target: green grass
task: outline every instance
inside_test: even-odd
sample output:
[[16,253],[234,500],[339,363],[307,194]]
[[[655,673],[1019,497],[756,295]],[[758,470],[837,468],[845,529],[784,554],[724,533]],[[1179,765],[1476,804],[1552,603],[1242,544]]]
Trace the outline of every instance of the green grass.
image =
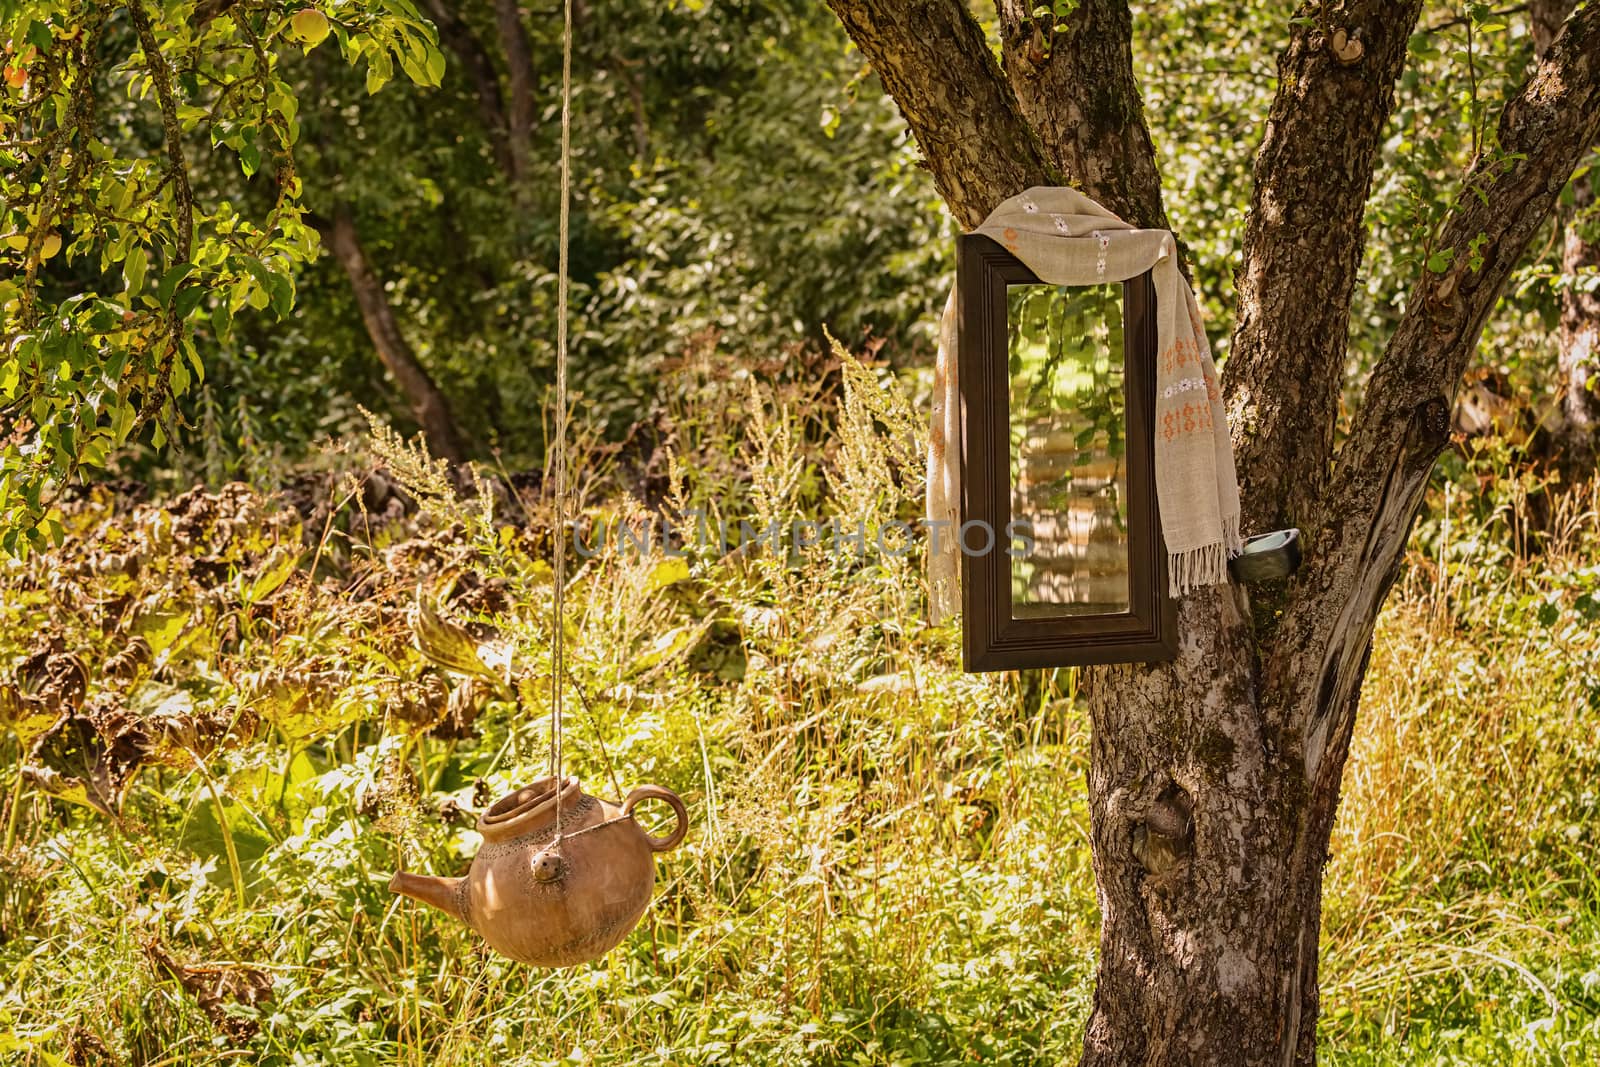
[[1487,452],[1430,500],[1430,516],[1419,525],[1407,573],[1380,623],[1335,839],[1325,931],[1324,1002],[1332,1062],[1362,1064],[1457,1063],[1556,1064],[1600,1062],[1600,878],[1594,863],[1600,832],[1600,624],[1595,485],[1570,493],[1557,504],[1536,554],[1520,559],[1510,549],[1529,518],[1525,480],[1507,476],[1486,498],[1473,475],[1503,470]]
[[[1097,930],[1084,790],[1088,730],[1070,671],[1010,678],[961,675],[955,634],[922,621],[917,560],[772,553],[670,560],[617,553],[583,566],[568,609],[574,683],[566,743],[571,768],[605,796],[649,780],[680,790],[695,816],[688,844],[661,860],[656,903],[637,933],[603,961],[560,974],[534,972],[485,953],[467,930],[384,889],[393,868],[459,872],[477,844],[464,810],[543,770],[550,605],[546,500],[456,500],[421,460],[380,434],[377,457],[416,490],[422,508],[396,526],[345,475],[326,475],[304,515],[240,490],[134,509],[102,496],[69,515],[70,540],[47,557],[0,565],[0,661],[19,662],[53,634],[89,680],[81,712],[123,749],[47,744],[54,784],[16,779],[18,733],[6,736],[0,779],[16,840],[0,862],[0,1063],[229,1064],[1051,1064],[1074,1060],[1089,1009]],[[1328,879],[1323,986],[1325,1058],[1335,1064],[1600,1062],[1600,884],[1592,870],[1600,789],[1600,631],[1589,595],[1600,567],[1592,496],[1572,498],[1549,550],[1529,561],[1508,552],[1518,497],[1483,498],[1465,468],[1432,499],[1404,579],[1381,623]],[[668,500],[757,524],[820,512],[873,524],[918,513],[921,420],[891,378],[850,365],[844,396],[819,407],[814,386],[762,385],[706,356],[670,385]],[[415,646],[410,619],[419,586],[440,599],[445,615],[513,651],[520,699],[438,669]],[[578,463],[585,515],[643,518],[598,449]],[[14,685],[0,711],[26,734],[36,731]]]

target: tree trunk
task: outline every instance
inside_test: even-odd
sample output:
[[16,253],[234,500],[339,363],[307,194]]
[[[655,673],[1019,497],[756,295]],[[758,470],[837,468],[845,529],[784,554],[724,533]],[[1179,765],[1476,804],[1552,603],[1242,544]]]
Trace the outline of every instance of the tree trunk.
[[322,228],[324,238],[349,277],[366,328],[380,359],[409,402],[414,416],[435,456],[455,462],[465,461],[466,452],[446,399],[416,357],[401,331],[382,284],[372,269],[350,213],[345,207],[334,210],[332,220]]
[[473,31],[457,14],[452,0],[427,0],[427,10],[442,43],[456,55],[473,86],[481,120],[486,130],[497,167],[513,181],[520,180],[511,151],[509,126],[498,76],[489,54]]
[[515,183],[523,183],[529,174],[532,156],[532,133],[535,121],[535,76],[529,40],[522,20],[519,0],[496,0],[495,7],[497,24],[506,58],[510,101],[508,116],[508,131],[512,178]]
[[[1600,375],[1600,289],[1585,291],[1569,287],[1560,294],[1560,324],[1557,336],[1558,396],[1560,401],[1554,437],[1556,463],[1570,476],[1592,475],[1600,456],[1600,384],[1594,380]],[[1592,173],[1573,180],[1573,211],[1562,220],[1562,274],[1570,283],[1581,275],[1600,272],[1600,239],[1585,237],[1584,215],[1595,210],[1595,187]],[[1537,57],[1543,57],[1577,0],[1534,0],[1529,7]],[[1600,229],[1600,223],[1591,217],[1586,224],[1590,235]]]
[[1182,604],[1179,623],[1185,646],[1177,662],[1167,668],[1119,667],[1093,670],[1089,688],[1093,730],[1089,784],[1094,864],[1102,924],[1094,1003],[1085,1039],[1085,1065],[1211,1063],[1280,1065],[1300,1041],[1284,1028],[1297,1026],[1304,918],[1316,912],[1318,886],[1296,884],[1289,869],[1299,828],[1282,747],[1264,726],[1258,695],[1250,683],[1255,656],[1245,595],[1233,587],[1196,593]]
[[[1561,406],[1558,436],[1559,462],[1570,475],[1592,475],[1600,458],[1600,288],[1580,289],[1574,286],[1562,292],[1558,348]],[[1600,270],[1600,239],[1588,239],[1578,218],[1568,222],[1564,233],[1562,271],[1569,283],[1584,275],[1592,277]],[[1573,182],[1574,212],[1579,218],[1596,210],[1595,185],[1592,172]],[[1600,224],[1591,214],[1587,224],[1592,233]]]
[[[1421,11],[1421,0],[1360,0],[1328,7],[1316,24],[1298,26],[1279,60],[1279,82],[1257,159],[1241,267],[1237,273],[1238,316],[1223,384],[1240,472],[1245,529],[1258,531],[1307,524],[1322,497],[1344,377],[1352,295],[1365,243],[1364,213],[1379,144],[1393,107],[1395,83],[1403,70],[1409,37]],[[1342,56],[1333,47],[1336,34],[1344,34],[1347,50]]]
[[[1173,669],[1092,670],[1089,691],[1095,731],[1114,740],[1094,747],[1091,811],[1101,813],[1094,840],[1101,900],[1133,918],[1105,923],[1085,1063],[1280,1063],[1314,1060],[1322,870],[1337,797],[1337,773],[1319,794],[1308,787],[1296,725],[1313,711],[1297,694],[1279,702],[1257,684],[1271,645],[1261,641],[1247,596],[1231,588],[1183,606],[1184,649]],[[1420,2],[1342,4],[1316,24],[1298,26],[1279,60],[1279,83],[1258,157],[1239,280],[1239,313],[1225,382],[1248,533],[1310,522],[1333,448],[1333,426],[1344,375],[1348,315],[1366,234],[1362,222],[1376,156]],[[1158,837],[1163,790],[1194,811],[1183,848],[1131,851],[1132,845]],[[1279,601],[1270,594],[1258,610],[1266,618]],[[1341,55],[1332,46],[1337,31],[1348,45]],[[1207,1019],[1198,1030],[1184,1020]]]
[[[1180,654],[1172,664],[1089,668],[1085,676],[1093,730],[1089,787],[1094,865],[1103,925],[1084,1064],[1314,1064],[1322,874],[1375,620],[1395,574],[1433,462],[1448,440],[1450,400],[1500,290],[1600,125],[1600,5],[1576,14],[1502,118],[1498,138],[1511,160],[1482,160],[1468,178],[1469,189],[1440,230],[1439,247],[1457,250],[1450,270],[1422,278],[1374,375],[1346,446],[1332,449],[1352,289],[1363,246],[1362,219],[1379,143],[1420,3],[1349,0],[1324,4],[1291,30],[1260,157],[1240,272],[1241,313],[1225,384],[1250,533],[1291,518],[1306,531],[1307,563],[1297,577],[1246,593],[1234,585],[1195,592],[1179,606]],[[1008,83],[962,0],[828,0],[897,102],[953,214],[970,227],[1004,197],[1061,173],[1141,226],[1165,219],[1147,132],[1126,129],[1143,114],[1131,73],[1126,2],[1083,0],[1060,28],[1050,24],[1052,54],[1038,55],[1032,5],[998,0]],[[1470,270],[1469,244],[1484,252],[1480,269]]]
[[996,0],[1005,70],[1026,120],[1037,133],[1046,156],[1072,182],[1122,218],[1143,227],[1168,229],[1156,160],[1132,66],[1131,15],[1127,3],[1116,0],[1080,0],[1071,18],[1059,22],[1049,17],[1034,20],[1037,0]]
[[975,228],[999,201],[1034,185],[1051,183],[1061,175],[1045,159],[1038,137],[1026,124],[1015,96],[1004,82],[981,27],[962,3],[943,0],[828,0],[829,5],[867,58],[906,119],[928,161],[936,185],[959,223]]

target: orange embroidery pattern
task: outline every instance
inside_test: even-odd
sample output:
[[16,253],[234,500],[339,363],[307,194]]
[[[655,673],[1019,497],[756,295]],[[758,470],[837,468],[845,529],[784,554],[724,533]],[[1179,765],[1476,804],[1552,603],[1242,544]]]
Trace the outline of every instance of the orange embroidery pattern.
[[1199,348],[1195,341],[1191,339],[1180,339],[1162,353],[1163,372],[1168,375],[1173,375],[1186,366],[1200,363]]
[[1167,441],[1171,441],[1181,435],[1194,433],[1200,431],[1211,432],[1213,425],[1210,404],[1191,401],[1162,415],[1162,432]]

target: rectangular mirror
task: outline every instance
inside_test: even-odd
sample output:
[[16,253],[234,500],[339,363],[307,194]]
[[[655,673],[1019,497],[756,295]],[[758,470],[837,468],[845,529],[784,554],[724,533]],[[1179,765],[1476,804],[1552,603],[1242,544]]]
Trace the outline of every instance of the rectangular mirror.
[[987,237],[967,234],[959,239],[957,265],[957,358],[961,416],[961,590],[964,664],[973,671],[1171,659],[1175,654],[1175,607],[1169,599],[1154,480],[1154,390],[1156,334],[1153,287],[1148,273],[1117,283],[1071,287],[1045,284],[1011,252]]
[[1120,613],[1130,611],[1122,285],[1077,286],[1008,285],[1007,298],[1012,524],[1022,535],[1011,558],[1012,616],[1017,619]]

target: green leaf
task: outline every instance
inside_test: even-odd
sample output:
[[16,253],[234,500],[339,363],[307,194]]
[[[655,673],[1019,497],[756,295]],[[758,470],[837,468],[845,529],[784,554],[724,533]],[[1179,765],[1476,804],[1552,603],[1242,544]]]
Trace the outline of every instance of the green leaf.
[[131,404],[124,403],[119,405],[114,409],[112,417],[113,441],[119,447],[125,442],[135,423],[137,413]]
[[230,301],[225,298],[217,301],[212,310],[210,318],[213,333],[217,339],[224,339],[230,334],[233,318],[233,314]]
[[156,656],[175,643],[192,615],[188,610],[174,607],[169,609],[152,609],[141,614],[136,620],[133,627],[134,633],[146,640]]
[[210,876],[227,884],[228,836],[232,839],[233,847],[246,874],[246,898],[254,897],[256,879],[254,875],[262,858],[273,844],[250,813],[239,804],[228,798],[222,804],[228,831],[225,835],[217,815],[216,806],[202,788],[196,793],[190,817],[184,824],[180,842],[183,847],[199,856],[216,860],[216,873]]
[[206,289],[199,285],[193,285],[183,289],[178,292],[174,301],[174,311],[180,320],[186,320],[206,295]]
[[124,275],[126,291],[130,294],[137,294],[143,287],[149,260],[148,252],[142,247],[135,247],[128,254],[124,262]]
[[256,280],[261,288],[250,296],[250,305],[262,310],[270,304],[280,318],[288,314],[293,305],[293,284],[287,276],[274,271],[260,260],[248,255],[236,258],[237,265],[241,265]]
[[241,574],[239,580],[243,588],[242,601],[249,606],[261,602],[280,588],[297,567],[300,559],[300,553],[280,544],[273,549],[261,563],[252,577]]
[[1593,622],[1600,620],[1600,594],[1593,592],[1586,592],[1578,597],[1575,602],[1575,606],[1580,614],[1586,621]]
[[655,565],[647,578],[647,590],[654,591],[688,579],[691,575],[688,563],[683,557],[671,557]]
[[195,270],[195,264],[188,262],[175,265],[164,274],[157,288],[156,297],[159,305],[163,307],[167,306],[179,284]]
[[87,318],[87,328],[94,333],[105,333],[111,331],[121,322],[122,310],[120,306],[103,299],[98,299],[92,302]]
[[499,677],[483,660],[478,642],[461,626],[440,616],[433,598],[419,590],[416,607],[412,615],[412,629],[417,648],[432,663],[456,674],[476,676],[492,682],[499,682]]
[[366,89],[369,94],[374,94],[382,88],[392,76],[392,64],[387,55],[376,56],[368,69],[366,77]]

